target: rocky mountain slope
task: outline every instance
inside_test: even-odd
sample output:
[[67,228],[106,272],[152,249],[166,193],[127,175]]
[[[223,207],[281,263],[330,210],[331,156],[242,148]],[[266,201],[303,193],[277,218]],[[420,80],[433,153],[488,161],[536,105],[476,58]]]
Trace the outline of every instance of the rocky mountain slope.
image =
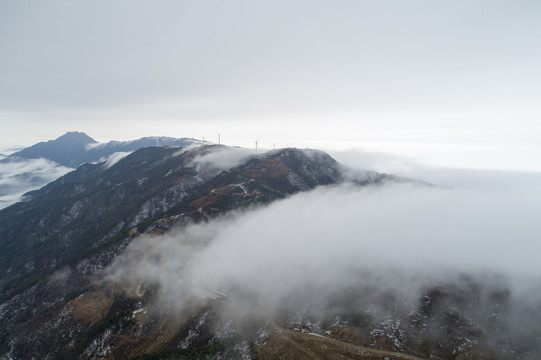
[[[260,154],[215,145],[186,149],[159,147],[142,148],[114,164],[86,164],[42,188],[27,195],[27,200],[0,211],[0,359],[190,359],[213,358],[270,359],[276,358],[321,359],[517,359],[526,358],[540,349],[535,336],[520,336],[520,343],[504,337],[510,300],[509,290],[496,284],[482,283],[464,276],[455,284],[433,284],[424,289],[413,312],[404,312],[400,294],[389,291],[376,294],[373,289],[359,286],[340,293],[318,289],[297,289],[285,306],[269,311],[260,311],[242,289],[206,289],[182,299],[182,307],[162,295],[164,290],[155,284],[135,281],[127,282],[106,272],[131,245],[144,238],[152,242],[168,236],[170,229],[184,229],[195,223],[213,223],[233,212],[262,206],[300,192],[350,181],[354,187],[401,180],[373,172],[358,173],[355,179],[346,179],[341,165],[325,153],[306,150],[282,149]],[[369,294],[384,312],[376,317],[364,307]],[[156,261],[168,262],[167,249],[156,255]]]

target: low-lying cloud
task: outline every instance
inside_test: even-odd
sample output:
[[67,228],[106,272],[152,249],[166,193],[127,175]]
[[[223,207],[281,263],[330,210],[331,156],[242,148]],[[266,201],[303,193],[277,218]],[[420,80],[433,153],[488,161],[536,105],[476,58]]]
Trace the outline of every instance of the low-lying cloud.
[[23,194],[29,191],[37,189],[73,170],[73,169],[61,166],[54,162],[44,159],[20,159],[10,161],[0,162],[0,209],[7,207],[21,200]]
[[[219,147],[207,148],[205,152],[201,155],[197,156],[190,162],[189,166],[195,167],[199,172],[212,171],[221,171],[228,170],[243,163],[250,158],[256,156],[256,153],[252,150],[236,147]],[[192,148],[182,149],[181,152],[184,152]]]
[[[392,317],[406,319],[418,309],[427,289],[440,287],[462,295],[480,290],[476,304],[462,310],[489,335],[483,340],[491,348],[511,353],[522,346],[524,358],[534,358],[541,349],[537,339],[541,332],[536,309],[541,308],[541,264],[538,260],[541,249],[540,237],[541,189],[538,174],[411,167],[409,175],[426,174],[421,179],[437,184],[437,179],[449,175],[444,187],[412,182],[389,181],[383,184],[363,187],[351,184],[322,187],[275,202],[267,206],[226,215],[206,223],[194,224],[174,230],[163,236],[145,236],[135,239],[108,270],[109,279],[131,285],[132,289],[159,288],[159,301],[183,307],[188,299],[226,296],[227,300],[240,306],[268,313],[298,312],[310,311],[320,314],[344,311],[367,314],[384,324]],[[234,166],[235,155],[228,162],[217,159],[218,153],[194,160],[195,164],[205,167]],[[498,328],[491,320],[498,316]]]
[[99,162],[104,162],[104,168],[108,169],[133,152],[116,152],[106,157],[99,160]]
[[334,151],[330,153],[336,160],[352,169],[361,169],[392,174],[398,176],[419,180],[445,187],[449,187],[479,191],[493,190],[499,192],[513,192],[517,189],[539,191],[539,185],[541,181],[541,172],[514,171],[462,168],[438,167],[421,164],[415,159],[388,153],[363,151],[358,149],[341,151]]
[[414,286],[421,287],[427,279],[435,280],[447,273],[474,273],[493,272],[516,278],[534,276],[541,272],[539,235],[541,231],[537,216],[541,211],[538,193],[498,193],[428,187],[416,184],[388,184],[381,186],[359,188],[351,185],[322,188],[296,195],[263,208],[188,227],[161,237],[142,237],[133,242],[112,268],[112,273],[123,280],[137,278],[137,282],[158,283],[168,293],[236,289],[249,293],[261,304],[272,307],[297,289],[307,286],[343,289],[358,281],[358,275],[367,272],[390,287],[412,286],[412,282],[404,283],[405,279],[423,279]]

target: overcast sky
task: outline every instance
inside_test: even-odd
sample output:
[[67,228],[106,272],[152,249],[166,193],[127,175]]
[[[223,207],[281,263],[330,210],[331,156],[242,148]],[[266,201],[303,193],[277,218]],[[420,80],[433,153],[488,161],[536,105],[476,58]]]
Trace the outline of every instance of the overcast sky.
[[431,1],[341,1],[217,1],[4,1],[0,2],[0,149],[19,144],[25,146],[57,137],[70,130],[84,131],[98,141],[132,139],[144,136],[204,137],[215,142],[220,132],[223,144],[251,147],[258,138],[260,147],[291,146],[341,150],[354,148],[396,154],[427,164],[459,167],[541,171],[541,20],[541,1]]

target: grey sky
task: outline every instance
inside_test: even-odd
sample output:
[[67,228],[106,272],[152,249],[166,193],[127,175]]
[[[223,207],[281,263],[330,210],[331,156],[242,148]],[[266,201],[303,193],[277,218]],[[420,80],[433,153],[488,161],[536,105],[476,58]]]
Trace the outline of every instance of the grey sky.
[[541,135],[541,49],[539,45],[541,4],[535,1],[131,1],[62,1],[5,1],[0,4],[0,121],[0,145],[26,145],[56,137],[69,130],[82,130],[99,140],[127,139],[151,135],[193,136],[216,140],[219,131],[225,144],[252,146],[258,137],[263,147],[288,146],[331,148],[358,148],[402,154],[433,163],[456,166],[541,170],[534,162],[541,152],[538,139]]

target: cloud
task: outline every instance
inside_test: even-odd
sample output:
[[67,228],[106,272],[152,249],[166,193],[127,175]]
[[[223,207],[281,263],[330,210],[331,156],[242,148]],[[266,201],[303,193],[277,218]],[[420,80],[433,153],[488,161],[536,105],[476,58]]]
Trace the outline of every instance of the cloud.
[[58,178],[73,170],[73,169],[61,166],[54,162],[44,159],[33,159],[23,160],[12,161],[0,162],[0,209],[11,205],[21,200],[22,195],[29,191],[37,189]]
[[[184,291],[188,288],[208,291],[237,288],[256,296],[259,302],[272,307],[296,289],[309,285],[321,288],[351,285],[360,273],[369,272],[383,278],[387,286],[401,288],[404,278],[433,278],[445,273],[480,273],[488,271],[519,278],[541,273],[541,266],[537,260],[541,247],[537,240],[540,234],[537,217],[540,212],[539,193],[499,193],[426,187],[421,185],[391,183],[381,186],[360,188],[348,185],[326,188],[296,195],[263,208],[204,224],[192,225],[183,230],[160,237],[144,237],[134,241],[113,267],[117,276],[137,277],[142,281],[160,284],[166,292]],[[416,295],[417,291],[405,291]]]
[[[214,147],[206,148],[201,154],[197,156],[190,162],[189,166],[196,167],[199,172],[214,171],[223,171],[232,168],[241,164],[251,157],[258,156],[253,150],[237,147],[222,147],[218,146]],[[193,148],[188,148],[180,151],[179,154],[192,149]]]
[[[342,311],[367,314],[382,326],[391,319],[408,319],[414,311],[419,311],[420,301],[428,289],[441,289],[455,295],[446,298],[450,306],[464,306],[455,296],[478,297],[472,308],[460,309],[486,333],[487,346],[507,344],[512,349],[528,339],[530,349],[535,349],[535,335],[540,333],[537,310],[541,304],[538,255],[541,251],[539,222],[541,186],[513,186],[517,181],[493,181],[499,185],[482,189],[478,185],[459,188],[428,186],[421,183],[387,182],[381,185],[360,187],[349,184],[319,188],[278,201],[267,206],[224,216],[211,221],[176,229],[163,236],[145,236],[135,239],[107,271],[109,279],[126,284],[132,291],[151,288],[159,289],[157,301],[182,308],[194,298],[215,298],[227,294],[226,299],[240,308],[274,314],[312,314],[321,321],[330,314],[339,315]],[[499,317],[496,333],[490,319],[495,313]]]
[[116,152],[104,158],[100,158],[99,162],[106,162],[103,166],[107,169],[111,167],[116,164],[116,163],[132,153],[133,152]]
[[539,232],[536,217],[541,207],[532,197],[510,197],[421,187],[413,185],[389,185],[379,188],[357,189],[349,187],[322,189],[296,196],[250,215],[243,216],[221,229],[214,242],[193,260],[190,270],[196,280],[212,283],[211,288],[232,280],[256,288],[261,284],[269,284],[268,292],[262,289],[266,298],[284,295],[283,291],[292,289],[311,281],[333,283],[351,269],[369,269],[376,271],[392,268],[416,271],[432,271],[443,266],[467,271],[487,268],[498,271],[535,274],[541,272],[541,267],[536,260],[539,249],[535,249]]
[[412,179],[416,179],[440,186],[477,191],[515,192],[517,190],[538,192],[541,181],[541,172],[527,171],[512,171],[464,168],[454,167],[433,166],[421,163],[418,159],[399,155],[381,152],[367,151],[360,149],[341,150],[329,152],[336,160],[352,169],[363,169],[387,173]]

